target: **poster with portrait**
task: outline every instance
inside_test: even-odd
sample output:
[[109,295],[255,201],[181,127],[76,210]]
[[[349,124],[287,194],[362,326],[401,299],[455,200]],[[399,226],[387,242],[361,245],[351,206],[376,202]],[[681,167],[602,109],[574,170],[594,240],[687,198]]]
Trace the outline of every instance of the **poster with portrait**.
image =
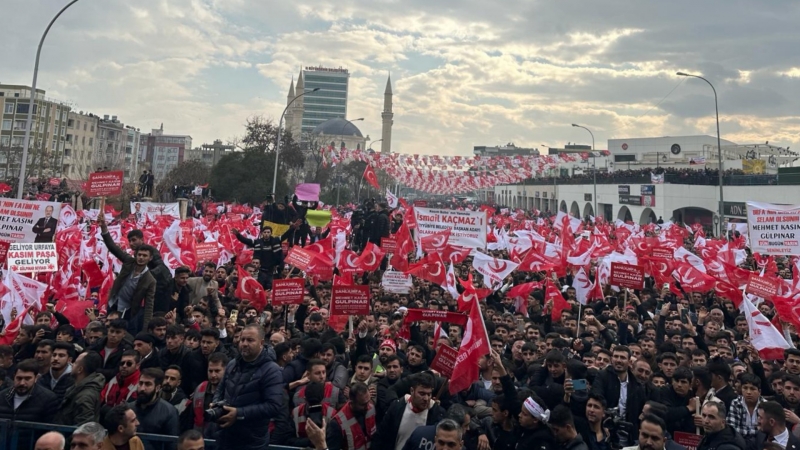
[[34,201],[11,199],[4,199],[0,200],[0,240],[12,243],[22,242],[29,243],[53,242],[58,224],[58,219],[60,214],[61,204],[57,202]]

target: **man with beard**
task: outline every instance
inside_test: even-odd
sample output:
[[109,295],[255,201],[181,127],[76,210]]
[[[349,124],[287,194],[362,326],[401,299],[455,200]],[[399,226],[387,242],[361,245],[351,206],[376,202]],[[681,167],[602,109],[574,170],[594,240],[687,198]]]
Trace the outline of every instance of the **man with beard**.
[[797,418],[800,411],[800,377],[786,373],[783,377],[783,388],[782,392],[776,399],[787,412],[787,420],[793,425],[800,423],[800,419]]
[[137,450],[144,449],[144,445],[141,440],[136,434],[139,423],[138,419],[135,413],[128,404],[122,404],[113,408],[105,415],[102,425],[109,432],[103,442],[102,449],[124,449]]
[[189,277],[187,284],[191,289],[191,293],[189,298],[192,305],[197,305],[205,296],[213,296],[216,300],[219,287],[217,282],[214,278],[216,270],[216,265],[212,262],[206,262],[203,266],[203,271],[201,277]]
[[696,410],[696,398],[691,395],[691,386],[693,375],[690,369],[685,367],[678,367],[674,372],[671,383],[653,392],[654,400],[658,401],[668,407],[668,411],[667,415],[670,419],[668,426],[668,430],[672,435],[676,431],[692,433],[695,428],[693,416]]
[[760,403],[758,409],[758,432],[753,439],[749,443],[751,448],[759,449],[764,448],[764,442],[775,442],[783,448],[793,450],[800,449],[800,440],[788,429],[784,411],[779,403],[772,401]]
[[72,369],[72,362],[75,352],[73,344],[63,342],[56,342],[53,347],[50,370],[41,376],[37,383],[56,394],[58,398],[59,405],[63,399],[66,390],[74,384],[74,379],[71,375]]
[[295,393],[292,400],[292,405],[296,407],[302,404],[306,403],[305,396],[306,387],[310,382],[324,384],[324,393],[322,402],[327,404],[336,409],[337,409],[347,401],[342,391],[331,383],[327,381],[325,362],[319,359],[311,359],[307,365],[307,370],[302,379],[289,385],[290,391],[296,389]]
[[[39,373],[39,363],[31,358],[21,362],[17,365],[13,380],[13,386],[0,391],[0,419],[51,423],[58,408],[58,402],[56,394],[45,388],[36,384],[36,380]],[[21,444],[20,448],[28,448]]]
[[134,339],[134,349],[140,356],[140,361],[139,366],[141,370],[149,368],[160,368],[161,364],[158,351],[154,347],[155,338],[151,334],[144,332],[139,332]]
[[732,428],[726,425],[726,412],[724,403],[712,401],[705,404],[702,408],[702,426],[705,433],[696,450],[743,450],[747,447],[744,439]]
[[429,370],[428,364],[424,356],[424,350],[422,346],[418,345],[413,345],[408,348],[406,353],[407,359],[407,374],[415,374]]
[[123,355],[118,374],[107,383],[100,395],[101,405],[107,409],[115,406],[121,403],[126,403],[132,399],[136,399],[136,393],[138,386],[140,374],[140,356],[135,350],[128,350]]
[[664,420],[652,414],[647,414],[641,419],[638,436],[638,446],[627,447],[622,450],[665,450],[667,438],[666,437],[667,432]]
[[204,411],[210,408],[213,398],[225,372],[225,368],[229,362],[229,358],[225,354],[217,352],[211,355],[209,359],[207,374],[207,380],[200,384],[192,395],[191,407],[187,409],[187,421],[192,424],[194,430],[200,431],[206,439],[216,439],[217,424],[212,422],[207,424],[204,418]]
[[391,355],[396,355],[396,344],[394,340],[390,339],[385,339],[381,344],[378,349],[378,356],[377,354],[378,361],[374,364],[374,371],[377,376],[384,377],[384,363],[387,357]]
[[396,384],[403,374],[400,359],[395,353],[386,357],[381,363],[385,370],[385,376],[377,383],[377,391],[375,404],[377,421],[379,424],[385,413],[389,407],[392,401],[396,399],[396,395],[389,392],[391,387]]
[[161,369],[164,370],[173,365],[182,366],[185,357],[189,351],[184,344],[185,334],[185,330],[182,326],[176,325],[172,325],[167,328],[165,341],[167,346],[159,352],[159,359],[161,363]]
[[[617,408],[619,418],[626,422],[633,424],[633,429],[637,428],[638,418],[647,399],[644,387],[638,381],[630,370],[630,350],[624,346],[617,346],[613,350],[611,364],[607,368],[599,372],[592,386],[592,391],[603,397],[611,408]],[[620,442],[623,446],[629,444],[626,442]]]
[[333,343],[327,342],[322,345],[322,349],[320,353],[320,358],[326,363],[326,368],[327,380],[340,389],[344,389],[347,385],[348,377],[348,372],[346,367],[340,362],[336,360],[336,348]]
[[137,390],[137,397],[131,408],[140,422],[136,432],[172,436],[178,436],[180,431],[179,426],[178,413],[174,407],[161,398],[160,392],[165,373],[158,368],[150,368],[142,371],[140,377]]
[[180,386],[181,384],[182,374],[180,366],[170,366],[164,373],[164,379],[161,390],[161,398],[165,400],[176,408],[179,415],[182,414],[186,406],[186,396]]

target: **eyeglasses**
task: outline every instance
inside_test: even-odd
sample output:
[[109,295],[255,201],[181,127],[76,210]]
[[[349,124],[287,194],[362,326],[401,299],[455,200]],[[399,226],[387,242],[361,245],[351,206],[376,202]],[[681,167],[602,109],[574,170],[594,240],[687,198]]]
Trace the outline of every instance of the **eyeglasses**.
[[120,364],[120,366],[124,366],[128,367],[136,365],[134,361],[121,361]]

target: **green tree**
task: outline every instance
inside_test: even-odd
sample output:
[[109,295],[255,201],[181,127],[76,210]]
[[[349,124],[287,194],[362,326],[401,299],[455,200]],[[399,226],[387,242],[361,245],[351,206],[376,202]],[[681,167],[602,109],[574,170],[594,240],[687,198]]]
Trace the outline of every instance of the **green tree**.
[[186,186],[203,185],[209,182],[211,174],[211,168],[202,162],[195,160],[189,160],[179,164],[170,171],[159,183],[155,188],[155,198],[160,199],[165,192],[171,194],[174,186]]
[[[275,166],[275,145],[278,129],[272,121],[257,115],[248,119],[245,128],[245,135],[232,144],[239,150],[223,156],[211,172],[210,180],[213,195],[217,200],[236,201],[242,203],[260,204],[272,190],[272,185]],[[294,140],[290,132],[284,131],[281,138],[281,143],[276,191],[278,199],[291,194],[293,186],[288,186],[287,175],[293,169],[302,168],[305,162],[300,146]]]

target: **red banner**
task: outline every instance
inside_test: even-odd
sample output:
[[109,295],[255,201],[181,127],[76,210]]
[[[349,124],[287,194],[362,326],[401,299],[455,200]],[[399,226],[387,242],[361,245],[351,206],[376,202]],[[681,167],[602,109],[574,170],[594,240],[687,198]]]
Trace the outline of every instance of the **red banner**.
[[0,241],[0,267],[4,267],[7,259],[7,255],[10,245],[10,243],[5,241]]
[[644,285],[644,269],[642,266],[619,263],[612,263],[609,284],[613,286],[635,289],[642,289]]
[[431,364],[430,368],[440,373],[443,377],[448,378],[452,376],[455,364],[459,351],[452,347],[445,345],[441,345],[438,350]]
[[452,312],[426,309],[408,309],[404,322],[408,323],[420,321],[424,321],[445,322],[465,326],[467,322],[468,316],[464,314]]
[[122,171],[113,171],[109,172],[95,172],[90,174],[88,181],[86,184],[86,193],[89,197],[112,196],[121,194],[124,180],[124,176]]
[[653,258],[669,260],[673,259],[674,255],[673,251],[667,248],[659,247],[653,247],[650,251],[650,256]]
[[397,240],[394,238],[381,238],[380,246],[383,251],[387,253],[397,253]]
[[702,437],[701,435],[683,432],[674,432],[673,435],[673,440],[678,444],[684,447],[688,450],[696,450],[701,442]]
[[774,279],[766,277],[761,277],[756,273],[751,273],[746,289],[746,292],[771,301],[773,297],[778,294],[779,286]]
[[272,283],[272,303],[273,307],[289,304],[302,304],[305,294],[305,280],[301,278],[290,278],[288,279],[274,279]]
[[303,271],[306,271],[314,258],[314,254],[311,253],[298,246],[295,246],[290,249],[285,259],[285,263],[293,266],[298,268]]
[[338,286],[334,285],[331,292],[330,315],[367,315],[370,311],[370,290],[369,286]]
[[209,261],[216,264],[219,259],[220,255],[220,251],[218,243],[214,242],[206,242],[204,243],[199,243],[195,244],[195,248],[196,260],[201,263]]
[[51,177],[49,180],[49,185],[54,187],[58,187],[60,185],[61,181],[59,178],[55,177]]
[[426,200],[416,200],[413,202],[413,206],[418,207],[427,207],[428,203]]

